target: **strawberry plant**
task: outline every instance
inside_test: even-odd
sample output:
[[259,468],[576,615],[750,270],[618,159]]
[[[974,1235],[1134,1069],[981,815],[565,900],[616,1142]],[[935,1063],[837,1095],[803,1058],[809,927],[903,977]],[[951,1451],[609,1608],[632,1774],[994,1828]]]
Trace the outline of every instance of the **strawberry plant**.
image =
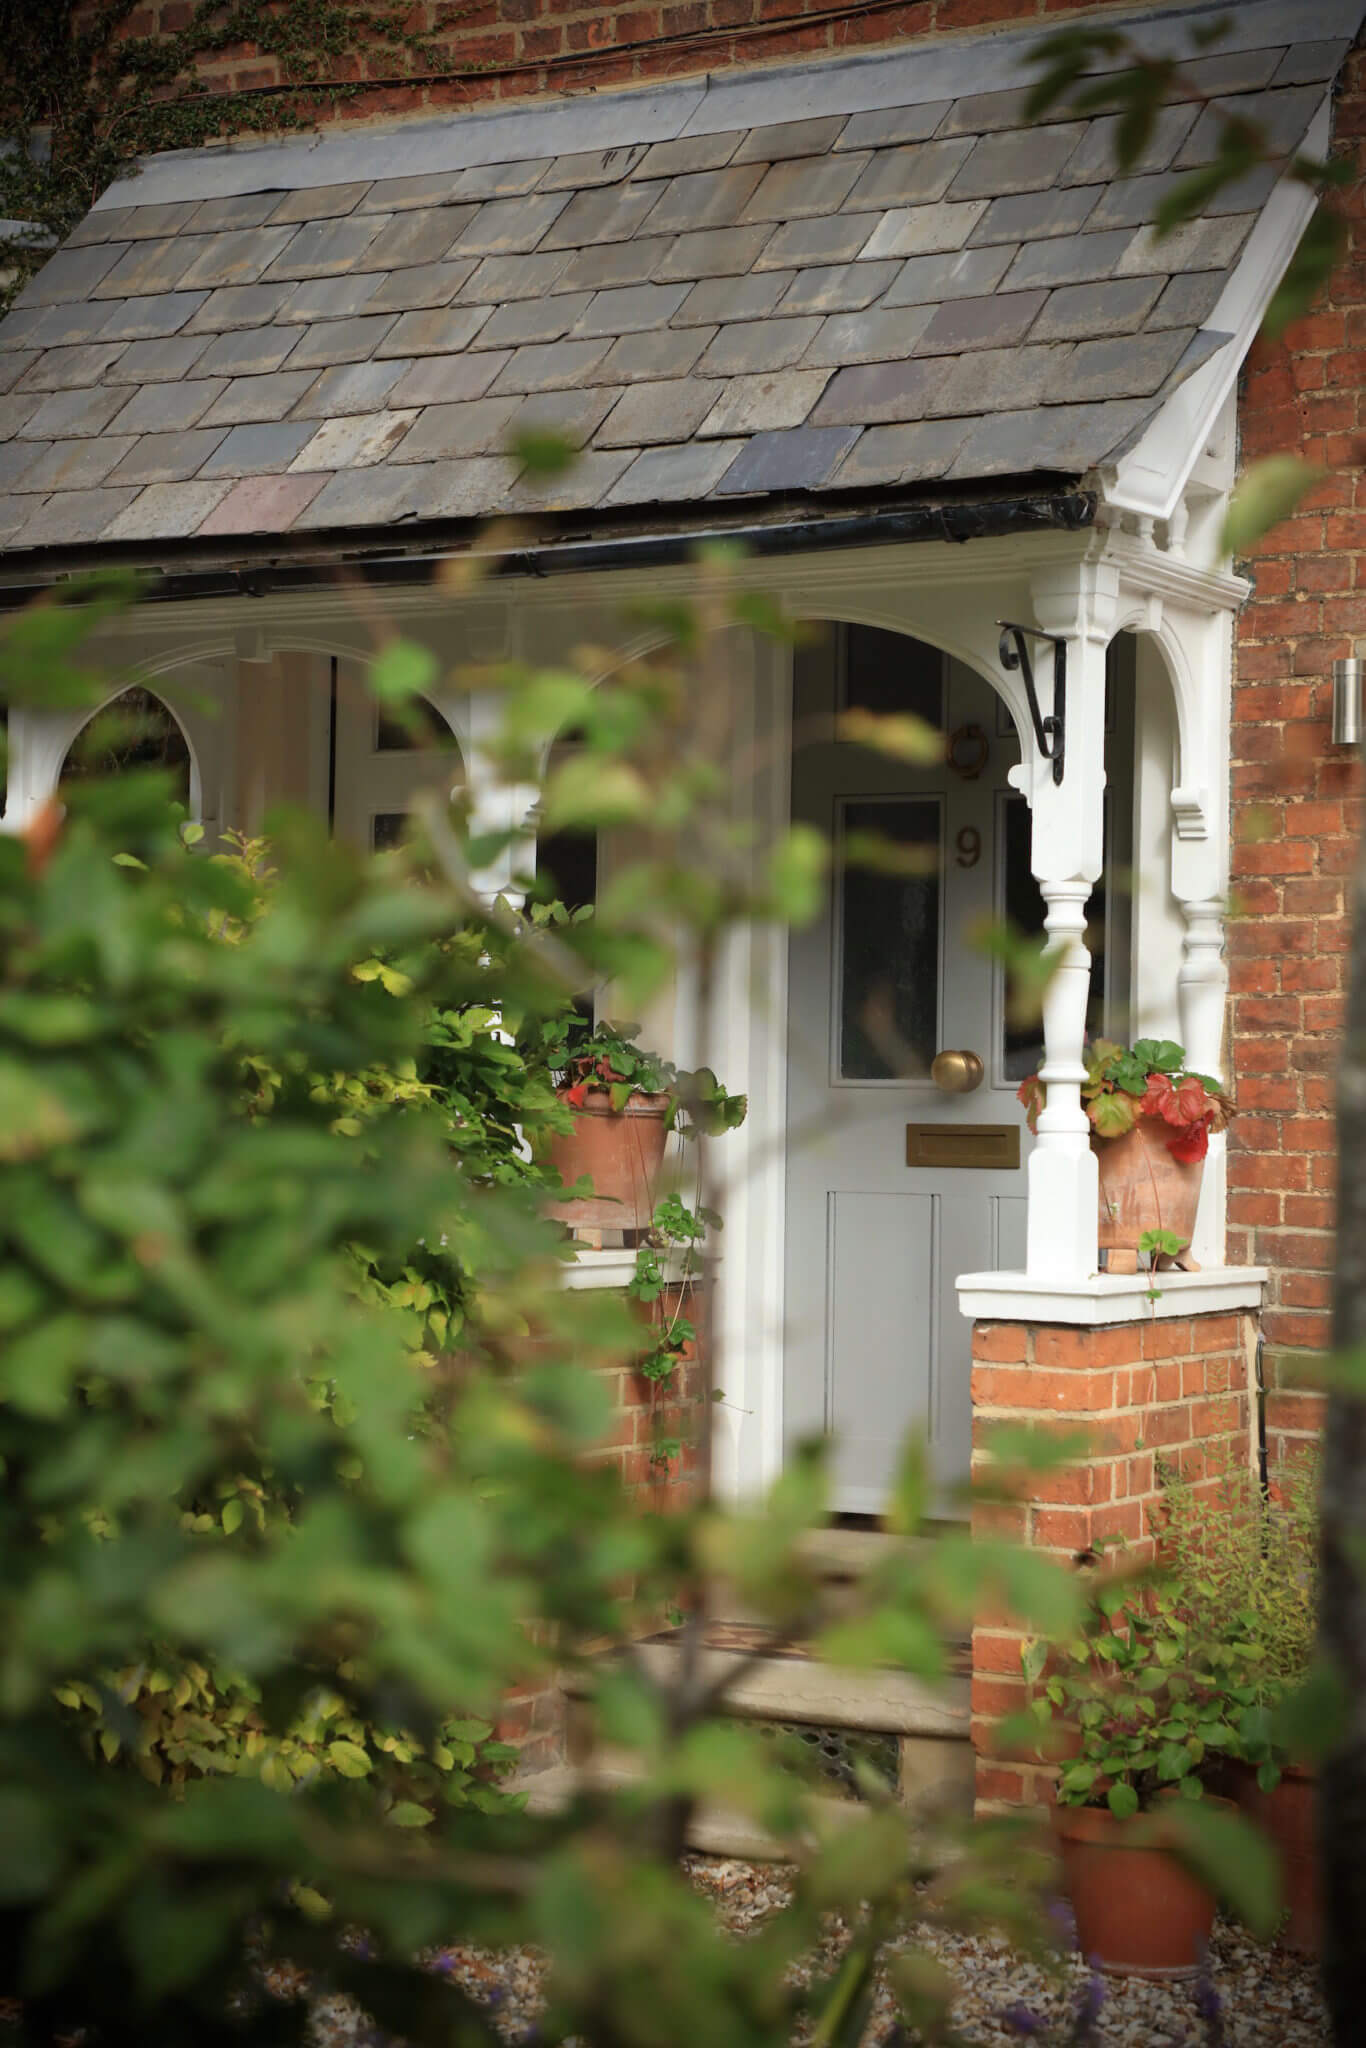
[[[1205,1158],[1210,1131],[1224,1129],[1233,1113],[1232,1103],[1214,1078],[1186,1069],[1184,1048],[1170,1040],[1140,1039],[1130,1048],[1102,1038],[1084,1049],[1087,1078],[1080,1093],[1094,1132],[1102,1139],[1120,1138],[1136,1127],[1140,1117],[1156,1118],[1167,1127],[1167,1146],[1173,1157],[1185,1165]],[[1021,1083],[1017,1097],[1026,1108],[1031,1132],[1046,1101],[1046,1086],[1036,1072]]]

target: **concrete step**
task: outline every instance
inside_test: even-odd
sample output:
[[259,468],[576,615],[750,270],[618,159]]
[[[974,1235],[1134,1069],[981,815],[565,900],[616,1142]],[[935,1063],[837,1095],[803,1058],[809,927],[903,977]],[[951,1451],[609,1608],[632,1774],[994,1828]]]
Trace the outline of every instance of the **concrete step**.
[[[632,1760],[600,1755],[583,1764],[565,1763],[510,1782],[506,1789],[524,1795],[528,1812],[551,1816],[565,1811],[574,1799],[589,1791],[616,1792],[637,1782],[642,1773]],[[760,1861],[788,1860],[791,1850],[746,1815],[720,1805],[700,1806],[689,1830],[689,1847],[702,1853]],[[806,1803],[811,1834],[818,1838],[857,1821],[866,1810],[855,1801],[812,1794]]]
[[[852,1671],[801,1656],[757,1656],[733,1649],[704,1649],[702,1671],[708,1684],[719,1682],[729,1671],[737,1674],[725,1694],[725,1713],[739,1718],[802,1724],[889,1734],[966,1740],[970,1727],[970,1682],[965,1676],[951,1676],[938,1688],[896,1670]],[[683,1652],[677,1641],[652,1641],[637,1645],[637,1653],[657,1680],[664,1683],[676,1674]],[[566,1691],[582,1693],[592,1689],[588,1679],[565,1676]]]

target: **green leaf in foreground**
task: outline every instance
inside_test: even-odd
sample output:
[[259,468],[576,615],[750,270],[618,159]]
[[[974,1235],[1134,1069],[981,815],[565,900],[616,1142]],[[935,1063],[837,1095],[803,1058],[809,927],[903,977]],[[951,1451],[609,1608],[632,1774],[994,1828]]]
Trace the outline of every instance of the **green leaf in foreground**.
[[1235,556],[1246,552],[1280,522],[1292,514],[1302,499],[1324,477],[1325,471],[1293,455],[1275,455],[1253,464],[1235,491],[1229,505],[1221,538],[1221,551]]

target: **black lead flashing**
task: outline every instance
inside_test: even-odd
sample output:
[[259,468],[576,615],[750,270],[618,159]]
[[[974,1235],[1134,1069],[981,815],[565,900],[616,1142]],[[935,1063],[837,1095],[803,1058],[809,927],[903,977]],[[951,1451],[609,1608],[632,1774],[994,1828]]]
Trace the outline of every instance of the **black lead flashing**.
[[[1073,489],[980,500],[883,506],[857,511],[721,527],[714,526],[558,540],[509,549],[496,557],[495,574],[544,577],[592,570],[666,566],[688,560],[702,544],[726,543],[760,558],[890,542],[967,541],[1044,531],[1078,532],[1095,525],[1096,494]],[[436,580],[449,560],[477,558],[478,548],[454,551],[435,534],[427,546],[415,545],[400,553],[338,553],[326,559],[293,560],[288,557],[214,569],[168,568],[151,574],[141,595],[143,602],[179,602],[241,596],[257,598],[349,579],[377,588],[422,585]],[[47,577],[0,587],[0,610],[11,610],[96,568],[141,566],[130,550],[89,549]]]

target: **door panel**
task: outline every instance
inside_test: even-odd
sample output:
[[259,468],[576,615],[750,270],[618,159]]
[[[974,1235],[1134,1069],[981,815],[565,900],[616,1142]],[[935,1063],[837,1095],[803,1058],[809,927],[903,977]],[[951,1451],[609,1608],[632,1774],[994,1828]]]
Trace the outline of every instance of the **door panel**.
[[[789,1441],[822,1429],[834,1433],[835,1507],[871,1514],[881,1509],[902,1441],[913,1425],[928,1433],[937,1477],[947,1487],[966,1476],[970,1452],[970,1331],[958,1312],[953,1282],[959,1273],[991,1265],[1004,1244],[1013,1256],[1023,1211],[1024,1169],[908,1167],[907,1124],[1022,1126],[1006,1064],[1001,977],[970,934],[998,912],[997,802],[1019,750],[1012,728],[1002,737],[991,685],[919,642],[869,629],[847,628],[799,656],[794,708],[793,815],[829,833],[836,848],[835,873],[822,916],[790,939],[785,1418]],[[851,701],[880,710],[911,709],[959,738],[959,773],[947,763],[918,769],[833,738],[835,714]],[[969,1095],[947,1096],[929,1077],[937,1050],[973,1050],[984,1060],[985,1082]],[[844,862],[870,831],[893,843],[908,872],[867,871]]]

